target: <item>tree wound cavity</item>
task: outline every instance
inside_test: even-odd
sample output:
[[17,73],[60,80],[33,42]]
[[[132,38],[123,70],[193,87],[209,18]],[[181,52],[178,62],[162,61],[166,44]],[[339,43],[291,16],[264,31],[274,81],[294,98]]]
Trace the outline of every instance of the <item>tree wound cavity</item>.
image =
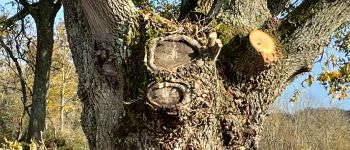
[[147,92],[147,99],[150,105],[154,107],[156,109],[171,110],[175,110],[181,106],[186,104],[188,103],[188,99],[186,89],[187,88],[183,85],[176,83],[162,82],[164,83],[159,83],[151,84],[148,89]]
[[199,49],[201,48],[200,44],[195,40],[189,37],[182,35],[171,35],[171,36],[156,38],[149,42],[147,48],[148,52],[147,59],[147,64],[153,71],[157,70],[158,71],[166,70],[167,71],[174,71],[177,67],[182,66],[188,64],[193,60],[198,57],[199,53]]

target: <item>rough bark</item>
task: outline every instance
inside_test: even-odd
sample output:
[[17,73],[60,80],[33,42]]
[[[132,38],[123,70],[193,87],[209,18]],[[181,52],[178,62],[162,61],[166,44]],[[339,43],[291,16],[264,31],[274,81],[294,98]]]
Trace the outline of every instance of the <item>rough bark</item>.
[[[287,20],[280,22],[273,20],[266,0],[260,0],[210,1],[202,1],[212,6],[210,10],[201,8],[196,1],[184,1],[182,10],[199,10],[213,14],[220,19],[210,18],[224,25],[226,30],[218,29],[219,36],[223,41],[224,46],[221,51],[221,40],[213,40],[207,43],[213,30],[197,30],[207,25],[188,22],[181,24],[160,18],[154,14],[142,14],[138,20],[131,1],[111,0],[106,2],[90,0],[86,1],[64,0],[66,26],[73,57],[79,76],[79,96],[82,100],[84,108],[82,119],[83,129],[88,138],[91,149],[144,149],[148,148],[165,149],[237,149],[242,148],[257,149],[259,136],[268,107],[295,76],[311,69],[312,63],[319,53],[318,51],[323,45],[323,39],[327,38],[331,32],[342,24],[349,22],[350,2],[344,1],[330,1],[322,0],[305,3],[295,10],[303,15],[298,17],[297,13],[291,13]],[[273,64],[266,65],[261,56],[249,43],[248,33],[254,29],[264,30],[276,39],[277,49],[280,60]],[[339,18],[327,16],[335,13]],[[217,61],[216,55],[221,52]]]
[[133,28],[135,10],[131,1],[118,0],[114,1],[101,1],[89,0],[84,2],[78,1],[64,1],[66,26],[73,57],[79,77],[79,95],[83,102],[83,108],[82,121],[83,129],[89,141],[90,149],[115,149],[117,145],[121,148],[120,144],[123,139],[119,138],[115,138],[117,130],[123,125],[119,120],[125,116],[124,100],[127,101],[126,94],[124,93],[127,67],[126,62],[127,57],[131,55],[131,51],[125,48],[124,37],[128,30]]

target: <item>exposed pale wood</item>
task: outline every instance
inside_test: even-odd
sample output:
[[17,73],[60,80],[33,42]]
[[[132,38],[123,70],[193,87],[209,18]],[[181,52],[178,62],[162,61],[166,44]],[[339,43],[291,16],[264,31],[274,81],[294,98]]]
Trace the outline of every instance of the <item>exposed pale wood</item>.
[[215,32],[211,32],[213,33],[210,33],[208,37],[209,37],[208,40],[207,47],[213,47],[215,44],[215,42],[217,38],[217,33]]
[[249,40],[252,45],[262,56],[265,63],[270,63],[274,62],[278,60],[277,51],[276,53],[276,48],[274,40],[271,36],[264,32],[260,30],[254,29],[256,30],[251,31],[249,35]]

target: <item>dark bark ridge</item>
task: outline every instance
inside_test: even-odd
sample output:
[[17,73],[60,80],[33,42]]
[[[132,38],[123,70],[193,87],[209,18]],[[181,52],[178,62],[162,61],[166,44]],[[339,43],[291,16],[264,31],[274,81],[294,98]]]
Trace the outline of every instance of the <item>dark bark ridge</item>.
[[[311,69],[314,60],[319,53],[319,49],[323,46],[323,40],[327,38],[332,31],[344,23],[349,22],[350,2],[340,0],[336,1],[319,0],[301,5],[298,11],[302,13],[301,17],[293,12],[282,22],[273,20],[267,1],[262,0],[214,1],[211,5],[211,12],[217,16],[213,21],[224,25],[225,29],[190,22],[185,21],[181,24],[158,17],[152,14],[143,14],[138,22],[127,18],[136,18],[136,13],[130,13],[133,9],[130,1],[116,0],[123,8],[107,3],[96,5],[93,1],[85,2],[70,0],[65,0],[65,16],[69,40],[79,77],[79,95],[84,105],[82,120],[83,127],[92,149],[118,149],[122,148],[137,149],[153,148],[172,149],[176,148],[189,149],[236,149],[240,148],[257,149],[259,136],[268,107],[295,76]],[[248,33],[254,29],[261,29],[276,39],[279,61],[266,66],[261,56],[251,45],[248,39]],[[105,20],[98,23],[91,22],[97,18],[103,18],[105,14],[111,16],[108,25]],[[219,36],[223,41],[224,46],[221,51],[221,40],[212,40],[214,31],[218,32]],[[135,44],[125,44],[139,33],[139,42]],[[336,14],[339,18],[326,17],[329,13]],[[189,5],[195,10],[201,10],[197,5]],[[93,9],[97,12],[91,12],[85,9]],[[227,29],[234,29],[229,33]],[[135,30],[136,25],[140,30]]]

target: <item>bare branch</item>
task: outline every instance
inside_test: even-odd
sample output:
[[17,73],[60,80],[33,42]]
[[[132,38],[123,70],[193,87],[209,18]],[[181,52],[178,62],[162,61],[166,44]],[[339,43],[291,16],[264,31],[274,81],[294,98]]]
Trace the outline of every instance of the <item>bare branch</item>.
[[21,120],[21,124],[22,123],[22,119],[26,112],[30,117],[29,109],[26,105],[28,100],[26,88],[27,84],[23,74],[23,72],[18,60],[14,55],[10,47],[7,46],[3,40],[1,36],[0,39],[0,46],[4,48],[7,53],[10,57],[13,62],[15,63],[17,73],[16,71],[16,73],[18,77],[20,80],[22,96],[21,100],[24,108]]
[[4,25],[3,25],[1,30],[5,30],[7,28],[11,26],[16,22],[20,20],[25,18],[29,13],[26,9],[23,9],[21,10],[17,13],[11,17],[9,18],[5,21],[4,20]]

